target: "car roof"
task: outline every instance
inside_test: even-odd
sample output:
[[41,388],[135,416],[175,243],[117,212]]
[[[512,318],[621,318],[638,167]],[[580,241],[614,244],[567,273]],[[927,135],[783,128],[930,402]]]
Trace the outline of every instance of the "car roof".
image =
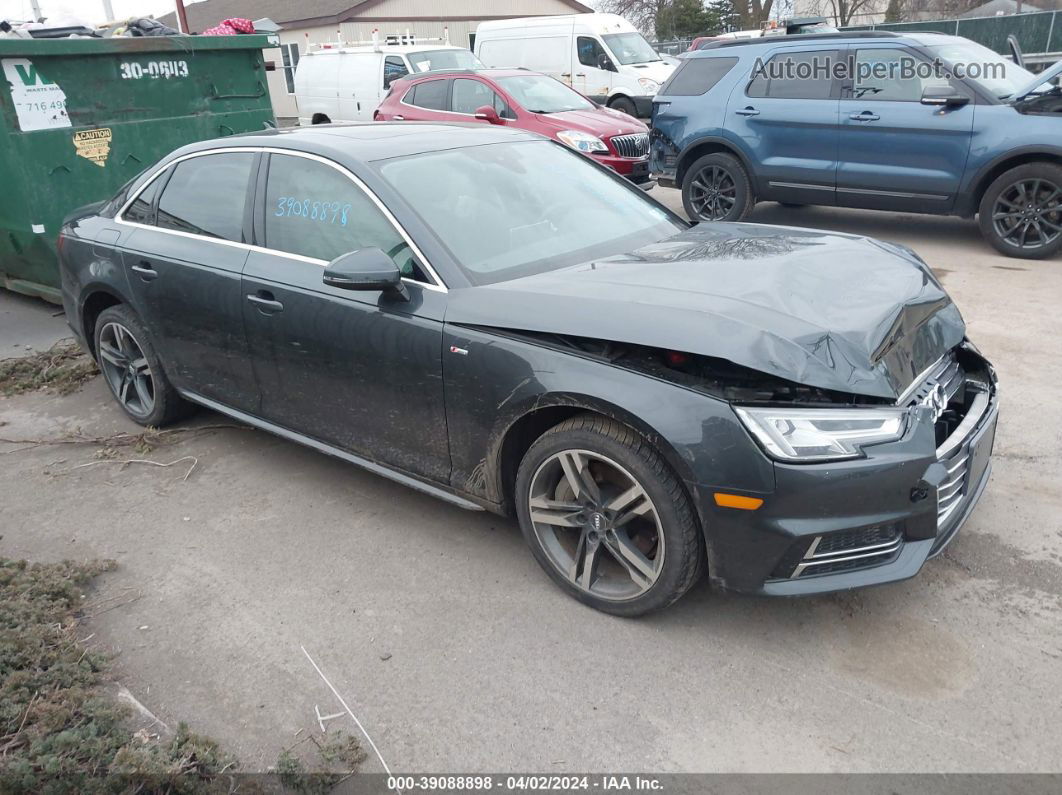
[[735,49],[748,48],[759,49],[770,45],[791,46],[796,47],[807,43],[824,42],[843,44],[877,40],[900,43],[906,40],[922,44],[938,44],[953,41],[967,41],[963,38],[930,31],[904,32],[869,30],[867,31],[845,31],[829,33],[782,36],[765,36],[757,38],[745,38],[710,42],[700,49],[687,52],[685,58],[702,57],[721,50],[731,51]]
[[396,122],[369,122],[275,129],[224,137],[188,145],[174,152],[169,159],[193,153],[216,149],[265,147],[291,150],[319,155],[350,166],[389,158],[503,142],[543,140],[542,136],[518,129],[477,123],[400,121]]

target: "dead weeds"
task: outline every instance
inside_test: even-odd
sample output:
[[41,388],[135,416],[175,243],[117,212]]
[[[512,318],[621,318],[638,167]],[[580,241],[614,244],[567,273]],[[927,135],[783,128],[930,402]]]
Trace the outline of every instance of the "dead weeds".
[[46,390],[55,394],[67,395],[77,391],[87,381],[95,377],[99,372],[97,365],[81,348],[75,341],[62,340],[45,351],[35,352],[26,356],[0,360],[0,394],[10,396],[38,390]]

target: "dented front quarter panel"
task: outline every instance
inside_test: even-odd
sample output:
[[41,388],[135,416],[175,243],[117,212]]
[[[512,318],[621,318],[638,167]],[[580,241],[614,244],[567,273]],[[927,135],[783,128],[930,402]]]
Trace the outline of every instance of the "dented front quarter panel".
[[755,495],[767,493],[774,489],[774,470],[737,421],[728,402],[603,362],[483,330],[447,324],[444,345],[444,376],[452,468],[451,485],[459,491],[497,503],[503,502],[499,454],[506,434],[516,421],[533,410],[553,406],[576,406],[603,413],[636,428],[653,443],[687,484],[713,484]]

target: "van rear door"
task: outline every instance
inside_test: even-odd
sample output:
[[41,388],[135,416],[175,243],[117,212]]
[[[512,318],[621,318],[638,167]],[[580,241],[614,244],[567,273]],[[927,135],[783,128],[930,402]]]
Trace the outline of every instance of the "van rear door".
[[339,69],[341,56],[336,53],[307,53],[301,57],[295,75],[296,98],[301,124],[310,124],[316,118],[326,117],[330,122],[340,120],[339,97]]
[[382,99],[383,69],[383,54],[378,52],[345,52],[340,54],[339,85],[339,101],[341,118],[346,121],[370,121],[375,110],[379,105]]

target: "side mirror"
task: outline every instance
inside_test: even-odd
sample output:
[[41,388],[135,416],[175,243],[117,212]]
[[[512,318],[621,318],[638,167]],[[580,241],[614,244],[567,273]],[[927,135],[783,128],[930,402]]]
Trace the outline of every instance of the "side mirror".
[[930,85],[925,88],[920,101],[922,105],[949,107],[959,107],[969,103],[970,98],[950,85]]
[[401,271],[391,258],[379,248],[365,248],[341,255],[328,264],[324,272],[322,280],[325,285],[341,289],[367,291],[383,291],[395,294],[403,300],[409,300],[409,295],[401,280]]
[[502,120],[496,110],[491,106],[484,105],[476,109],[474,113],[474,118],[481,121],[486,121],[491,124],[501,124]]
[[608,71],[616,72],[617,70],[611,59],[605,53],[598,56],[598,68]]

